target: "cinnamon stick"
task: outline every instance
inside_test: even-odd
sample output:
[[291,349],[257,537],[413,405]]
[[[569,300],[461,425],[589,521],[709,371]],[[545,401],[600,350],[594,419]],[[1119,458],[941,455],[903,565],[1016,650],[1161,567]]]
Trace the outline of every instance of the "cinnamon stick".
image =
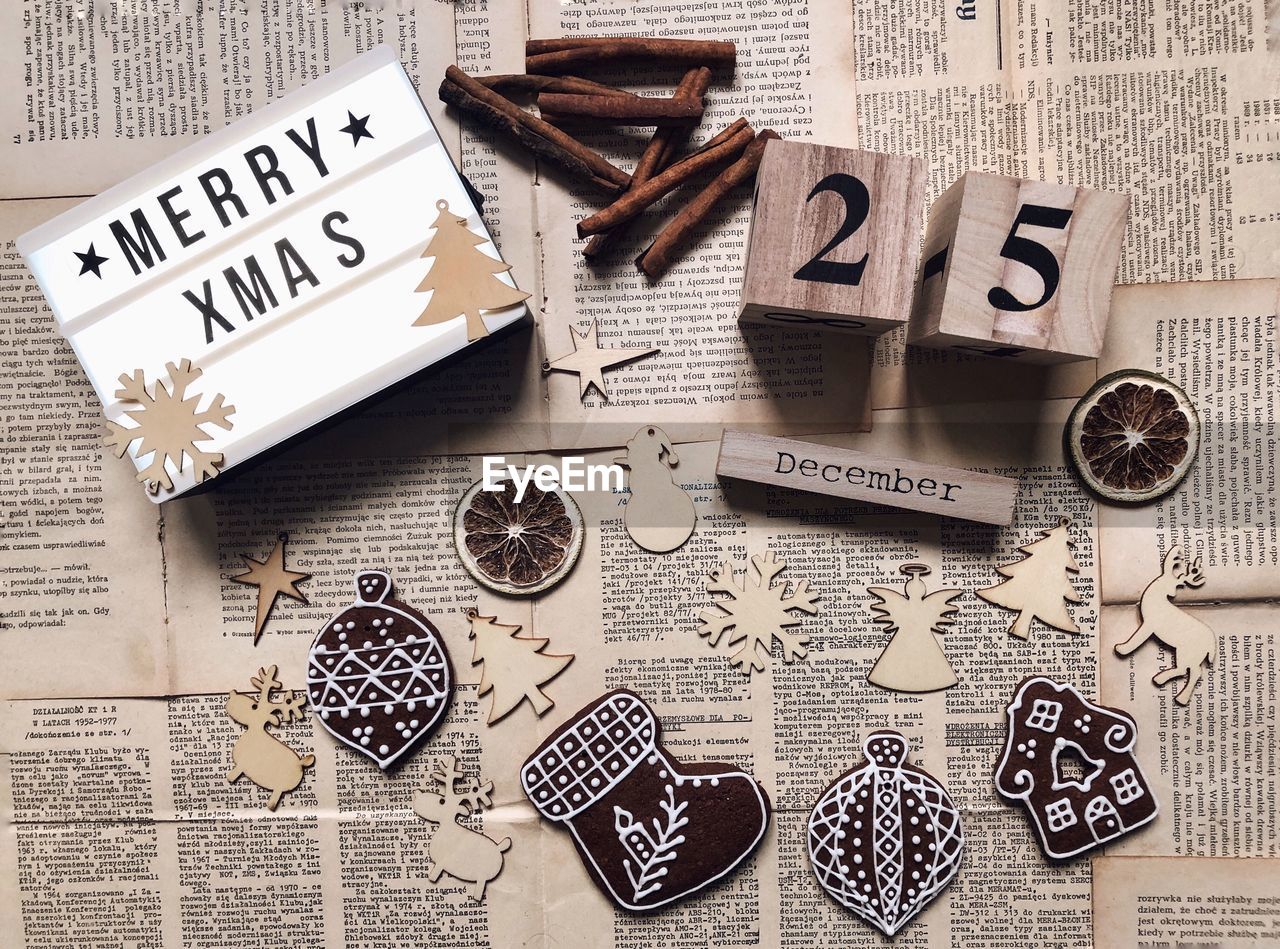
[[640,185],[625,192],[608,207],[579,222],[577,229],[580,238],[611,229],[622,222],[635,217],[658,200],[710,167],[736,158],[752,143],[753,135],[749,126],[714,147],[703,149],[669,167],[659,174]]
[[543,115],[558,120],[568,120],[604,122],[611,125],[660,127],[685,124],[700,119],[703,113],[702,98],[690,99],[635,97],[626,98],[610,96],[552,93],[548,92],[538,95],[538,108]]
[[626,59],[656,60],[676,65],[720,67],[732,70],[736,61],[736,47],[732,42],[638,37],[574,37],[548,40],[529,40],[526,44],[526,73],[561,74],[576,66]]
[[439,91],[442,100],[478,118],[486,124],[515,138],[540,157],[557,164],[577,177],[592,183],[613,194],[628,186],[630,176],[595,152],[563,131],[548,124],[487,87],[455,66],[449,65]]
[[739,117],[735,121],[715,135],[696,150],[672,163],[672,167],[676,166],[728,141],[744,129],[751,129],[745,118]]
[[695,198],[686,204],[676,216],[658,235],[653,244],[636,259],[637,267],[651,280],[657,280],[666,272],[678,257],[692,233],[707,217],[719,202],[734,188],[750,180],[756,175],[767,141],[780,138],[773,130],[767,129],[758,134],[745,150],[740,158],[709,183]]
[[[639,159],[633,172],[629,190],[639,186],[667,167],[676,151],[687,139],[693,130],[695,122],[687,125],[661,127],[657,128]],[[701,98],[709,87],[712,71],[704,66],[688,71],[674,91],[674,98]],[[593,235],[583,249],[583,255],[590,261],[605,254],[617,241],[627,229],[624,223],[609,231]]]
[[522,94],[533,94],[547,92],[637,98],[634,94],[617,88],[578,77],[519,74],[492,74],[473,78],[488,88],[503,95]]

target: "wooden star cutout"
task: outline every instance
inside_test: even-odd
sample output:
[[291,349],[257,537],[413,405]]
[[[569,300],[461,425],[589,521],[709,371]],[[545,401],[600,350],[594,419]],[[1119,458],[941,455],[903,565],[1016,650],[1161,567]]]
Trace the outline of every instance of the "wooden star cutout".
[[607,402],[610,398],[603,375],[604,370],[659,352],[656,348],[625,347],[621,348],[603,348],[599,346],[597,322],[593,320],[585,334],[580,334],[570,327],[575,351],[543,365],[543,372],[559,371],[578,374],[580,383],[580,398],[584,398],[593,384]]
[[288,536],[281,533],[273,550],[264,561],[258,561],[245,554],[240,554],[248,568],[247,572],[230,578],[236,582],[258,587],[258,593],[254,640],[255,646],[278,595],[282,594],[304,604],[308,602],[303,594],[296,588],[296,584],[309,579],[310,575],[284,569],[284,546]]

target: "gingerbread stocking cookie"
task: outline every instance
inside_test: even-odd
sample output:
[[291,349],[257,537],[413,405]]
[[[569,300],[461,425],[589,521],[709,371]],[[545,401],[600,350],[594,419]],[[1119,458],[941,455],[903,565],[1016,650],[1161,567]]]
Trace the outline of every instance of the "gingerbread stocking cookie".
[[454,679],[450,659],[438,630],[418,610],[390,597],[392,585],[387,572],[363,571],[356,576],[356,599],[353,605],[330,619],[313,642],[309,655],[307,688],[312,704],[325,728],[343,744],[371,758],[385,771],[442,722],[451,699]]
[[899,732],[881,729],[868,735],[863,745],[867,761],[845,773],[822,794],[810,815],[807,837],[811,866],[823,889],[834,899],[892,937],[955,877],[962,859],[964,840],[959,814],[944,788],[927,772],[906,763],[908,742]]
[[751,776],[728,765],[707,763],[692,765],[678,762],[661,746],[659,722],[642,699],[628,690],[616,690],[586,706],[550,736],[524,764],[520,777],[526,794],[543,816],[567,826],[590,876],[610,899],[624,909],[640,912],[656,910],[711,885],[729,875],[749,856],[765,834],[771,811],[765,792]]
[[1143,826],[1156,817],[1159,807],[1133,753],[1136,737],[1136,721],[1122,711],[1096,704],[1083,697],[1073,686],[1038,676],[1022,680],[1007,709],[1008,730],[1005,748],[994,778],[1000,795],[1025,805],[1045,854],[1052,859],[1068,859]]

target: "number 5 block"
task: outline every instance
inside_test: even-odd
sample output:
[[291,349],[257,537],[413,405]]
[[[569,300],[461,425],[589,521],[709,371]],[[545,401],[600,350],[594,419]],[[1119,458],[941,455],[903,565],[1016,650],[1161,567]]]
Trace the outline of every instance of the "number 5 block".
[[943,193],[930,211],[907,337],[909,344],[1015,358],[1025,362],[1056,363],[1096,357],[1101,351],[1129,205],[1128,195],[970,171]]
[[924,196],[924,168],[919,159],[778,139],[767,144],[756,180],[752,225],[748,241],[740,317],[741,321],[791,325],[876,336],[904,324],[909,316]]

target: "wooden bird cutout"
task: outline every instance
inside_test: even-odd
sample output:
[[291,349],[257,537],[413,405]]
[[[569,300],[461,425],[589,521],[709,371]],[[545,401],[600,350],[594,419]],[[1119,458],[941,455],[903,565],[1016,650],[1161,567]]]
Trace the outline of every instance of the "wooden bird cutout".
[[571,327],[574,351],[557,359],[543,364],[543,373],[555,371],[579,374],[580,388],[580,398],[584,399],[593,384],[607,402],[610,398],[603,374],[604,370],[660,352],[655,348],[628,347],[616,348],[603,348],[599,346],[597,322],[593,319],[586,332],[580,335]]
[[245,573],[232,577],[233,581],[258,587],[258,592],[254,639],[256,645],[278,595],[282,594],[306,605],[308,601],[295,585],[311,578],[308,574],[287,570],[284,565],[284,547],[288,535],[281,533],[272,551],[264,561],[258,561],[242,553],[242,557],[248,569]]
[[893,634],[867,679],[873,684],[894,691],[915,693],[936,691],[954,686],[959,681],[934,634],[941,633],[954,622],[952,615],[960,608],[951,602],[964,592],[959,589],[943,589],[927,594],[923,577],[932,572],[926,564],[908,563],[898,568],[907,578],[903,594],[885,587],[869,587],[867,591],[879,600],[870,607],[877,614],[875,622],[885,625]]

